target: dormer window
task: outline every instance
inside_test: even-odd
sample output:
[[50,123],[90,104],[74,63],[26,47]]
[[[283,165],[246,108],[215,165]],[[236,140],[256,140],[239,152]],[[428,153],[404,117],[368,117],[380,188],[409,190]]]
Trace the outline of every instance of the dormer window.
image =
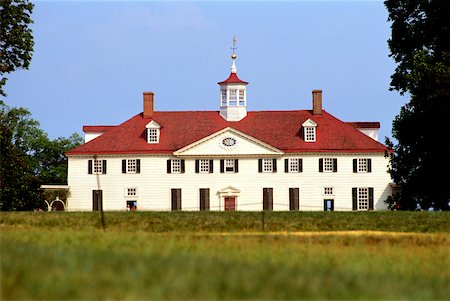
[[312,120],[313,119],[309,119],[302,124],[303,130],[304,141],[307,142],[315,142],[316,140],[316,131],[317,123]]
[[151,122],[146,125],[147,131],[147,143],[151,144],[155,144],[159,143],[160,131],[160,125],[156,122],[153,119]]

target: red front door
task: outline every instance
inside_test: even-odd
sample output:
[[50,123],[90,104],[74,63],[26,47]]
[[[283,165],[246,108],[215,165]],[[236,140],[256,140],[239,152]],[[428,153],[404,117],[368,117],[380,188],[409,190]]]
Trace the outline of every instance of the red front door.
[[236,197],[225,197],[224,200],[225,211],[235,211],[236,209]]

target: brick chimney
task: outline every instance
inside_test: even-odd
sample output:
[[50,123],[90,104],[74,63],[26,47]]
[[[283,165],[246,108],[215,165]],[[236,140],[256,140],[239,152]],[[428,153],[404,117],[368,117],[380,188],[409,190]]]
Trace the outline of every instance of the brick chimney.
[[322,113],[322,90],[313,90],[312,93],[312,99],[313,115],[321,115]]
[[154,93],[152,92],[144,92],[143,95],[143,117],[146,118],[150,118],[153,116],[154,110]]

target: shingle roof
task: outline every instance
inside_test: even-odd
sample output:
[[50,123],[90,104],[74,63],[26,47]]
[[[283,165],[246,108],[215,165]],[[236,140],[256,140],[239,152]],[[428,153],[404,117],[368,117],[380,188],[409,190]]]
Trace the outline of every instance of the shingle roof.
[[[308,110],[297,110],[293,111],[264,111],[248,112],[248,116],[238,122],[228,122],[221,117],[217,111],[201,111],[155,112],[152,118],[143,118],[142,113],[135,116],[123,123],[110,129],[100,136],[68,152],[67,155],[122,154],[168,154],[208,136],[227,127],[231,127],[277,148],[287,153],[306,152],[373,152],[378,153],[386,151],[385,146],[362,133],[352,126],[338,119],[324,111],[322,115],[314,115]],[[302,137],[302,130],[301,126],[309,117],[317,123],[317,137],[316,142],[305,142]],[[147,144],[146,139],[146,126],[151,120],[155,120],[161,126],[160,135],[160,142],[156,144]]]
[[239,83],[247,85],[249,83],[244,81],[243,81],[240,79],[239,78],[235,72],[231,72],[229,77],[225,81],[219,82],[218,83],[219,85],[231,83]]
[[345,122],[348,124],[356,128],[370,128],[379,129],[380,127],[380,123],[378,122]]

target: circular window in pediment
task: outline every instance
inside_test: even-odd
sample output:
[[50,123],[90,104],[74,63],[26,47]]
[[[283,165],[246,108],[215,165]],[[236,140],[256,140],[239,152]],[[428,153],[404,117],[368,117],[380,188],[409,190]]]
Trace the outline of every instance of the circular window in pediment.
[[223,148],[228,150],[233,149],[236,147],[237,141],[235,138],[231,137],[226,137],[221,140],[220,141],[220,146]]

